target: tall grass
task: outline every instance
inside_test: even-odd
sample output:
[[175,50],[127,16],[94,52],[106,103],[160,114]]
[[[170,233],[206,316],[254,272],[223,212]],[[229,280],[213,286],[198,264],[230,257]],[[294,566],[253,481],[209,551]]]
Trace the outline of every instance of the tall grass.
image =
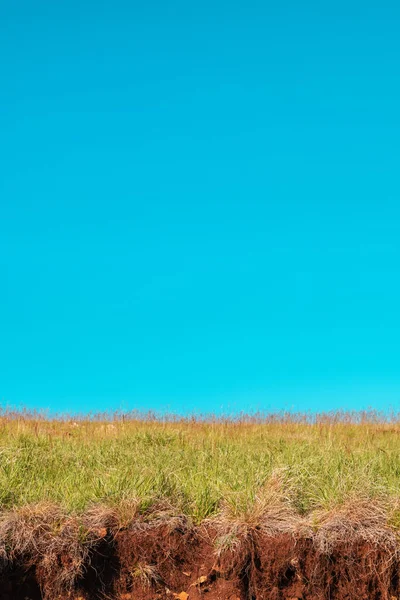
[[281,501],[299,514],[334,508],[352,498],[384,499],[395,506],[400,495],[400,417],[374,413],[335,413],[320,415],[242,415],[236,419],[204,417],[183,419],[150,415],[93,415],[89,418],[65,417],[47,418],[43,415],[24,412],[14,413],[5,411],[0,416],[0,506],[3,510],[44,501],[59,504],[68,511],[81,512],[94,502],[114,506],[135,498],[143,509],[162,501],[198,521],[225,511],[235,516],[251,511],[256,503],[264,498]]

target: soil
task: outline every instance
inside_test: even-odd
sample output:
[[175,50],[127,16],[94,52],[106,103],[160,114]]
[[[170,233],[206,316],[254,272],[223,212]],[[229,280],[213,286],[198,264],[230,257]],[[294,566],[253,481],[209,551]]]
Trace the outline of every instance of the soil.
[[270,535],[258,529],[236,531],[233,535],[224,533],[213,524],[204,524],[198,527],[191,526],[183,519],[172,519],[166,522],[156,520],[148,522],[138,521],[126,529],[114,532],[109,531],[91,553],[83,573],[75,581],[72,589],[66,589],[60,593],[60,581],[56,582],[57,575],[72,558],[64,553],[51,568],[42,569],[41,564],[33,564],[29,557],[21,557],[12,563],[5,563],[0,573],[0,600],[201,600],[363,600],[395,600],[400,597],[400,557],[381,543],[366,542],[361,539],[342,541],[333,546],[328,553],[319,551],[311,538],[285,533]]

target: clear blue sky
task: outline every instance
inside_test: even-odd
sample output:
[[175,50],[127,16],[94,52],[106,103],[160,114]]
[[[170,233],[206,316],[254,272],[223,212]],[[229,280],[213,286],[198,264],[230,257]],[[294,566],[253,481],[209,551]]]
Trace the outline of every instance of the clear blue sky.
[[400,10],[398,2],[344,1],[240,2],[223,0],[187,1],[2,1],[0,14],[0,398],[3,403],[56,410],[152,409],[220,411],[293,408],[305,410],[400,406]]

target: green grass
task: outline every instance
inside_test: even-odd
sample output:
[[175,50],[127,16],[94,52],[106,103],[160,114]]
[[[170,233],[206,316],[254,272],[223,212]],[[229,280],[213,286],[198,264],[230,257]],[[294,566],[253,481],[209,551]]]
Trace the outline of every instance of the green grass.
[[58,503],[70,512],[79,512],[94,503],[117,505],[123,501],[138,498],[142,507],[146,508],[159,501],[168,501],[176,510],[192,517],[197,522],[227,510],[233,515],[249,513],[260,499],[284,502],[298,513],[305,514],[320,509],[329,510],[352,498],[384,498],[394,505],[400,495],[400,422],[338,422],[333,418],[323,423],[314,424],[288,419],[276,422],[169,422],[130,420],[102,421],[52,421],[43,419],[4,416],[0,420],[0,506],[4,510],[42,501]]

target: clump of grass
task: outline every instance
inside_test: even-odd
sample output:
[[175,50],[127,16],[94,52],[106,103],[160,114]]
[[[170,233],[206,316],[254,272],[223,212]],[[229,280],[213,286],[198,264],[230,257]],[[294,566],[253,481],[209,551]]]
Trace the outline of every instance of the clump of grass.
[[130,573],[132,580],[138,580],[143,587],[147,588],[158,587],[162,586],[164,582],[159,574],[155,565],[145,564],[138,562],[132,569]]
[[349,498],[343,503],[328,510],[316,511],[313,515],[315,525],[316,525],[313,538],[315,547],[322,553],[329,554],[333,549],[341,544],[357,543],[361,541],[372,547],[379,546],[386,549],[388,556],[392,559],[398,552],[398,535],[394,528],[390,526],[391,507],[387,503],[387,498],[377,498],[372,502],[368,496],[358,495]]

